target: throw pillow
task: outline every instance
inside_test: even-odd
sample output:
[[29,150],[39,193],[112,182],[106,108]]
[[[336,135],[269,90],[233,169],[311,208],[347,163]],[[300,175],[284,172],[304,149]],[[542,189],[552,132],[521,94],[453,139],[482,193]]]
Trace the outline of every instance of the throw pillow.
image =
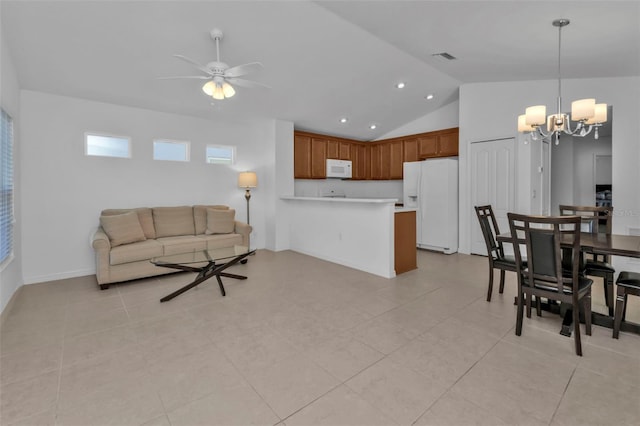
[[205,232],[207,234],[224,234],[233,233],[235,229],[235,209],[222,210],[209,208],[207,210],[207,228]]
[[100,218],[100,224],[110,240],[112,247],[125,244],[146,240],[142,227],[138,218],[138,214],[134,211],[132,211],[127,213],[118,215],[102,216]]

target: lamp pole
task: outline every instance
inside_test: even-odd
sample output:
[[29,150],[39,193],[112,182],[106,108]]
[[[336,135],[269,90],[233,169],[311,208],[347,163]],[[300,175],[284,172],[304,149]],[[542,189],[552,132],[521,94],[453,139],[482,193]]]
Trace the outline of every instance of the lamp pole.
[[247,224],[251,224],[250,223],[249,202],[251,197],[251,193],[249,188],[246,188],[245,194],[245,198],[247,203]]

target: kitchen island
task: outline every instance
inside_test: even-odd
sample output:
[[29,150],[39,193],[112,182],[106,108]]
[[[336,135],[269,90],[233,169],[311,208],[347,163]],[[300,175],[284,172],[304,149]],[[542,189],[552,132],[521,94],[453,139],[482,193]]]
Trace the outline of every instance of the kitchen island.
[[289,228],[289,237],[290,249],[302,253],[364,271],[390,279],[396,275],[395,264],[395,211],[406,213],[415,212],[415,209],[395,209],[396,199],[388,198],[334,198],[284,196],[280,198],[286,202]]

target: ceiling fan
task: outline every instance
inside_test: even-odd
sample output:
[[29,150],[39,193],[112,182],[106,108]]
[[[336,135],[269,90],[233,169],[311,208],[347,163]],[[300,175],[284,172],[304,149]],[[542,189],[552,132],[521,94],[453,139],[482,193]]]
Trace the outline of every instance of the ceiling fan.
[[201,87],[204,92],[215,99],[220,100],[234,96],[235,90],[232,85],[253,88],[259,87],[270,88],[269,86],[257,82],[239,78],[240,77],[263,68],[262,64],[258,62],[253,62],[233,67],[229,67],[227,64],[220,61],[219,43],[223,38],[223,32],[219,29],[213,29],[210,33],[211,38],[216,42],[216,60],[203,65],[196,61],[182,55],[172,55],[192,65],[207,75],[187,76],[161,77],[159,79],[194,79],[209,80]]

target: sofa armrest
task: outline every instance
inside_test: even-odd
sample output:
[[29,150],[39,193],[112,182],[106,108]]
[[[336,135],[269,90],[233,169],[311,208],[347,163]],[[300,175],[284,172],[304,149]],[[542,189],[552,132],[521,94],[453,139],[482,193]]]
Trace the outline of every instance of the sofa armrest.
[[109,251],[111,247],[109,238],[100,226],[94,233],[92,237],[92,246],[96,251],[101,249],[105,249]]
[[108,237],[101,227],[97,229],[92,238],[92,246],[95,250],[96,268],[96,275],[98,284],[102,285],[110,281],[109,275],[110,265],[110,253],[111,245]]
[[235,221],[235,233],[242,235],[243,239],[243,243],[241,243],[245,246],[249,246],[249,236],[252,231],[252,227],[248,224],[239,221]]

